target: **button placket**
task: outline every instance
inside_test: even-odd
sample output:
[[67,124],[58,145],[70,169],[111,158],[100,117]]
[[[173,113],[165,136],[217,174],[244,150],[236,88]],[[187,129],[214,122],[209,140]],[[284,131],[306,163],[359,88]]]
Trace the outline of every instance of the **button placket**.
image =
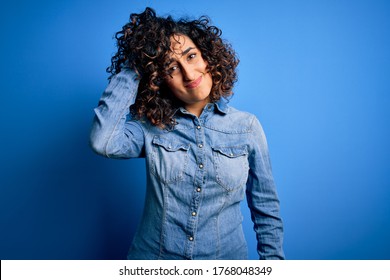
[[195,136],[194,141],[197,148],[195,151],[195,157],[197,165],[197,169],[195,173],[195,186],[192,198],[191,206],[191,210],[188,214],[187,235],[187,242],[185,251],[186,257],[191,258],[192,254],[195,244],[195,240],[199,209],[198,209],[201,198],[201,193],[203,184],[205,168],[205,161],[204,141],[205,137],[204,135],[204,131],[201,126],[198,119],[194,119]]

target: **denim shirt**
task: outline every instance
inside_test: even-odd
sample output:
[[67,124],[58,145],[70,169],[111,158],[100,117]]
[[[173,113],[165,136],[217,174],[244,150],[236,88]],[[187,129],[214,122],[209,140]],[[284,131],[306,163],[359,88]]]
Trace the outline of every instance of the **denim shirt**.
[[138,87],[134,72],[125,68],[118,74],[112,77],[95,111],[90,140],[93,151],[110,158],[128,158],[145,157],[147,173],[146,199],[143,215],[128,254],[128,259],[247,259],[247,245],[243,233],[240,203],[246,196],[258,242],[257,249],[260,259],[284,259],[282,246],[283,228],[279,212],[279,203],[272,174],[266,140],[261,125],[255,116],[230,107],[224,99],[206,106],[198,118],[182,108],[178,109],[175,115],[176,125],[172,128],[163,129],[153,126],[149,121],[132,120],[129,114],[129,108],[134,102]]

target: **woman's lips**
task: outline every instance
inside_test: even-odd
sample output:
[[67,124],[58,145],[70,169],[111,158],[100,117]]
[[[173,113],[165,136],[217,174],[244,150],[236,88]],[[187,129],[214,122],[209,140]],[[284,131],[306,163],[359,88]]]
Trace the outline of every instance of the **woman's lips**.
[[189,89],[195,88],[200,84],[202,80],[202,76],[199,77],[199,78],[192,82],[185,85],[186,88],[191,88]]

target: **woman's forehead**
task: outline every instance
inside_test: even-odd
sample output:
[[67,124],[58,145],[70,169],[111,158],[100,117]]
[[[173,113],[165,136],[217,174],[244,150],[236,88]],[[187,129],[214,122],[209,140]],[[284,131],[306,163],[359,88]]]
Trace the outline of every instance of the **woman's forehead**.
[[170,46],[172,53],[169,55],[173,56],[175,55],[179,55],[181,56],[185,54],[184,52],[188,50],[190,48],[196,48],[196,46],[194,43],[188,36],[180,34],[175,34],[171,36],[170,40],[171,44]]

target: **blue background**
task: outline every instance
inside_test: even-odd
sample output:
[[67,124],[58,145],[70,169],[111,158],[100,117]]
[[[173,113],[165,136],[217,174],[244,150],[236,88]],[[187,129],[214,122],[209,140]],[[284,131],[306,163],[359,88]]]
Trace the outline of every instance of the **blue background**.
[[[390,174],[389,170],[390,150],[390,82],[390,2],[366,0],[296,1],[140,1],[50,1],[36,0],[2,4],[0,19],[1,92],[0,223],[0,259],[121,259],[125,257],[141,213],[144,199],[145,171],[143,159],[118,161],[101,158],[88,149],[88,136],[94,108],[107,83],[106,69],[115,50],[114,33],[122,27],[131,12],[142,12],[146,6],[154,7],[159,15],[189,16],[193,18],[206,14],[223,30],[223,37],[231,43],[240,57],[239,78],[231,104],[239,109],[257,114],[267,135],[285,226],[285,252],[288,259],[390,259]],[[255,238],[245,205],[243,207],[246,217],[244,224],[252,258],[256,259]]]

